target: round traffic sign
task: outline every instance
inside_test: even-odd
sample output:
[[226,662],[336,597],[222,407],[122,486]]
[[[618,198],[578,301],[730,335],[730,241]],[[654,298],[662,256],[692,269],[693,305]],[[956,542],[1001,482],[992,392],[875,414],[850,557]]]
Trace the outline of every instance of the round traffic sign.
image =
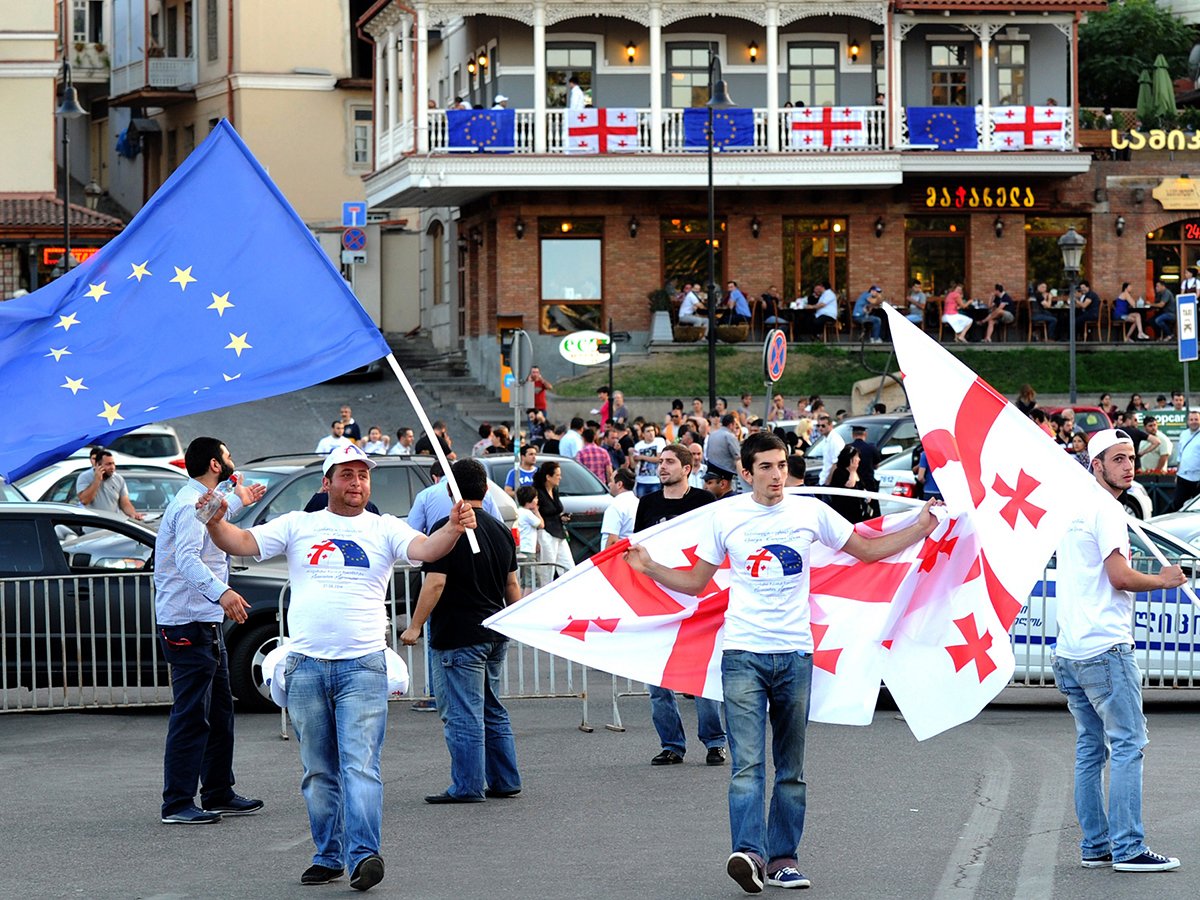
[[342,244],[344,249],[349,250],[361,250],[365,248],[367,238],[365,230],[357,227],[352,227],[344,230],[342,238]]
[[786,363],[787,349],[787,337],[781,329],[773,329],[768,334],[764,342],[764,351],[763,360],[765,377],[772,383],[776,382],[782,377]]

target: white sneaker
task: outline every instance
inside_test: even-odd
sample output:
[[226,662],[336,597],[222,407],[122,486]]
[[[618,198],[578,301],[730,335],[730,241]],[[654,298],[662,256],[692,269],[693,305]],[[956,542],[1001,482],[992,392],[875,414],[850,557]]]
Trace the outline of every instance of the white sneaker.
[[1137,857],[1123,861],[1113,863],[1113,870],[1119,872],[1156,872],[1167,871],[1179,868],[1181,864],[1178,858],[1163,856],[1147,849]]

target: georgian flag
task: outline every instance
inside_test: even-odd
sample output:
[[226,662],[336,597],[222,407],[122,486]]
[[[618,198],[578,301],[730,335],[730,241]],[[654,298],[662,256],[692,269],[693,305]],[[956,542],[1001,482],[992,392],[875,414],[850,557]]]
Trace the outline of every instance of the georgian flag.
[[803,107],[792,110],[789,119],[789,142],[791,147],[802,150],[824,150],[867,146],[868,142],[865,107]]
[[577,110],[568,110],[565,115],[566,131],[564,150],[570,154],[588,154],[636,152],[639,143],[637,110],[630,108],[585,108]]
[[991,109],[993,127],[992,148],[999,150],[1068,150],[1063,108],[1055,106],[999,106]]

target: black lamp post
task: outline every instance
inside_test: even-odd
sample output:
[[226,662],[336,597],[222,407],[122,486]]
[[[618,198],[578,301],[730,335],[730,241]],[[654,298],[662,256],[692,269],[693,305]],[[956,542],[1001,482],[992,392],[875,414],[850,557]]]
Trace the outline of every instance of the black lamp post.
[[708,326],[708,370],[709,410],[716,408],[716,310],[718,299],[718,292],[715,280],[715,215],[714,160],[714,109],[724,109],[736,106],[729,95],[727,84],[723,78],[719,56],[710,51],[708,75],[709,91],[707,127],[708,245],[707,251],[708,273],[707,296]]
[[1064,273],[1068,278],[1070,286],[1069,301],[1069,390],[1070,405],[1075,405],[1077,398],[1076,371],[1076,299],[1078,280],[1086,239],[1077,233],[1071,226],[1066,233],[1057,242],[1063,258]]
[[87,115],[87,110],[83,108],[79,102],[77,92],[72,83],[70,65],[66,58],[65,42],[64,45],[63,76],[63,96],[61,104],[54,115],[62,121],[63,183],[62,195],[63,203],[63,231],[64,251],[61,259],[55,270],[61,269],[60,275],[68,273],[74,264],[71,249],[69,214],[70,156],[69,121]]

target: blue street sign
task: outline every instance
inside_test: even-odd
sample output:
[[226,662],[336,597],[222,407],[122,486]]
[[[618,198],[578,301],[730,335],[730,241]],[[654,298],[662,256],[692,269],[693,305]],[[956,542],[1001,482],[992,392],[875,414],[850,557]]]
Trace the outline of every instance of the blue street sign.
[[1193,293],[1181,294],[1176,297],[1177,307],[1177,329],[1179,358],[1180,362],[1196,361],[1198,357],[1197,303],[1197,295]]
[[365,248],[367,239],[365,231],[361,228],[347,228],[344,232],[342,238],[342,245],[345,250],[361,250]]
[[367,207],[365,201],[354,201],[342,203],[342,224],[345,228],[366,226]]

